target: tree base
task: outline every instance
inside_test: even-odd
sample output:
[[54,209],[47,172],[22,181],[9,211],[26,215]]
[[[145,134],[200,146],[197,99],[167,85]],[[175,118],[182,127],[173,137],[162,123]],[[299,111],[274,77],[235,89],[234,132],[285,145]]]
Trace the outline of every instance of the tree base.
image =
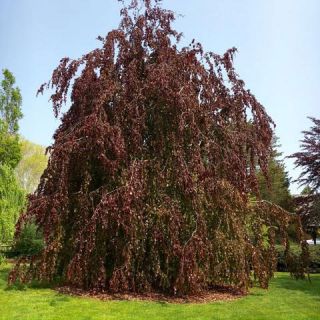
[[128,292],[124,293],[99,292],[91,291],[86,291],[81,289],[68,286],[64,286],[62,287],[57,287],[56,289],[59,293],[68,295],[84,297],[88,297],[104,301],[110,301],[114,300],[117,301],[121,300],[132,301],[149,301],[161,303],[173,303],[177,304],[188,303],[209,303],[219,301],[230,301],[238,299],[247,295],[244,292],[231,287],[223,287],[215,288],[211,290],[204,291],[198,294],[182,295],[176,296],[172,295],[153,292],[148,293],[144,294]]

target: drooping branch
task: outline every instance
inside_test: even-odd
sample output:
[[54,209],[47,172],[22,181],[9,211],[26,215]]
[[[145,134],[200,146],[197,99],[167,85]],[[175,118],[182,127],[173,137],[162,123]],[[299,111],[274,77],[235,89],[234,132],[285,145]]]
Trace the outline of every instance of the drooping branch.
[[[131,5],[121,10],[122,18],[119,29],[110,32],[102,41],[102,46],[77,60],[62,59],[51,80],[54,91],[52,98],[54,113],[58,114],[71,88],[71,104],[54,136],[55,141],[51,148],[49,164],[34,195],[30,199],[26,213],[20,218],[17,228],[17,236],[22,225],[32,217],[44,231],[46,246],[40,256],[33,258],[25,277],[49,281],[58,276],[64,283],[86,289],[137,292],[159,291],[176,294],[185,294],[202,291],[216,285],[229,285],[245,290],[249,287],[252,267],[262,286],[266,287],[274,269],[274,251],[265,249],[261,234],[264,219],[271,226],[271,220],[276,217],[281,229],[281,236],[286,237],[287,220],[270,213],[263,205],[253,211],[248,196],[256,191],[256,163],[266,172],[271,149],[273,123],[263,107],[250,92],[236,73],[233,66],[234,49],[229,50],[222,56],[204,52],[201,44],[193,42],[187,47],[178,49],[180,34],[172,28],[174,13],[161,8],[160,1],[132,1]],[[274,235],[272,227],[265,240],[273,247]],[[13,281],[19,276],[19,262],[9,278]]]

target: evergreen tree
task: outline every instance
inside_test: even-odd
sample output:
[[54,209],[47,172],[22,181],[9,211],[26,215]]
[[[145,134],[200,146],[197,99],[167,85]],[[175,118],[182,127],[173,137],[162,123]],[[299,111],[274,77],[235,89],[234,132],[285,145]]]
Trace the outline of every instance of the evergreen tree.
[[290,156],[290,157],[295,159],[295,165],[303,170],[297,180],[302,186],[309,186],[314,193],[318,193],[320,188],[320,119],[310,117],[309,119],[313,122],[313,126],[307,131],[303,131],[304,137],[301,142],[301,151],[297,152]]
[[259,191],[261,199],[269,201],[280,206],[286,210],[292,212],[293,208],[292,199],[289,188],[290,182],[288,174],[285,170],[285,166],[282,159],[281,160],[282,153],[277,150],[280,146],[278,143],[278,138],[274,136],[272,144],[272,150],[271,157],[269,161],[268,170],[268,180],[265,176],[260,170],[258,174]]
[[295,159],[296,167],[303,169],[299,177],[296,181],[302,186],[306,186],[304,190],[304,194],[295,200],[297,209],[297,211],[301,217],[304,228],[307,232],[311,234],[315,245],[316,243],[316,239],[320,225],[320,146],[320,119],[310,117],[309,119],[314,123],[309,130],[303,132],[304,136],[301,142],[301,151],[295,153],[290,157]]

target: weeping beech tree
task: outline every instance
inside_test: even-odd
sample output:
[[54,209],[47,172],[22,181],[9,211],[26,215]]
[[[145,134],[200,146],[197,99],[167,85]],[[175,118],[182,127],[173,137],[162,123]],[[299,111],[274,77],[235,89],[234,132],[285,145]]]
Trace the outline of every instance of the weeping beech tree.
[[[50,159],[36,192],[30,196],[28,208],[17,223],[17,237],[23,225],[32,219],[43,231],[46,245],[42,253],[28,260],[20,259],[10,274],[9,281],[37,279],[51,281],[57,278],[63,283],[88,290],[122,292],[163,292],[171,294],[191,294],[217,286],[232,286],[245,291],[249,287],[252,271],[262,287],[267,287],[276,263],[274,244],[276,229],[286,247],[288,261],[292,260],[286,231],[289,224],[295,221],[300,239],[302,235],[300,222],[279,207],[252,199],[257,187],[257,165],[266,173],[270,154],[273,122],[263,107],[250,92],[235,72],[233,65],[234,47],[221,56],[211,52],[205,53],[201,45],[193,41],[189,46],[181,48],[179,41],[182,35],[171,27],[175,17],[173,12],[162,9],[160,1],[140,0],[122,8],[119,28],[108,33],[105,38],[99,37],[103,46],[74,61],[64,57],[53,73],[51,81],[40,88],[40,92],[49,87],[55,90],[51,97],[55,115],[59,116],[62,105],[67,101],[68,89],[72,87],[70,108],[62,117],[62,123],[54,135],[55,142],[50,148]],[[291,271],[298,276],[303,276],[305,265],[302,258]],[[303,244],[303,258],[307,256]]]

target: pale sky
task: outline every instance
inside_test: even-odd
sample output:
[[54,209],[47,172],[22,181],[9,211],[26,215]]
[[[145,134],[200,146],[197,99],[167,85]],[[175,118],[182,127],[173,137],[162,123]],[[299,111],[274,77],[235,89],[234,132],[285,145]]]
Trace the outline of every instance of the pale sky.
[[[202,43],[206,50],[221,53],[234,46],[239,49],[235,61],[236,69],[247,86],[264,106],[277,125],[276,132],[280,139],[281,149],[285,156],[299,150],[299,141],[302,137],[301,131],[309,128],[311,123],[306,116],[320,117],[320,62],[319,58],[320,46],[320,0],[163,0],[163,6],[183,15],[175,22],[176,30],[184,32],[184,40],[187,45],[193,38]],[[66,56],[76,58],[101,44],[95,39],[99,35],[104,35],[113,28],[118,26],[120,4],[115,0],[0,0],[0,69],[7,68],[15,75],[17,84],[22,90],[24,118],[21,122],[21,132],[27,139],[46,146],[52,143],[52,136],[60,121],[54,119],[47,94],[36,98],[35,94],[39,86],[48,79],[61,58]],[[291,177],[296,178],[299,172],[293,169],[292,160],[285,159],[285,163]],[[290,186],[293,193],[299,192],[294,184]]]

